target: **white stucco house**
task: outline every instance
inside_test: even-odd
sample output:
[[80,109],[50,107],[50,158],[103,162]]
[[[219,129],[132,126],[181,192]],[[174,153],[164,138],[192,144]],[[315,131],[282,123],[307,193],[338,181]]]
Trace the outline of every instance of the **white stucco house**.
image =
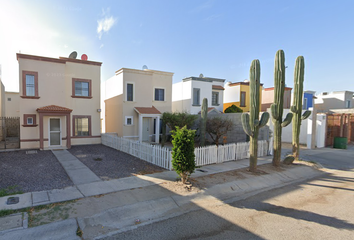
[[223,112],[223,99],[224,85],[225,79],[204,77],[201,73],[199,77],[191,77],[185,78],[180,82],[173,84],[172,89],[172,112],[186,112],[192,114],[198,114],[201,110],[201,105],[204,98],[208,98],[208,107],[213,108],[220,112]]
[[104,125],[105,132],[111,132],[116,133],[121,137],[135,140],[158,143],[161,130],[160,118],[163,112],[172,112],[172,81],[173,73],[148,69],[141,70],[125,68],[122,68],[115,72],[115,75],[103,83],[105,90],[103,116],[105,124]]
[[322,93],[318,95],[317,94],[315,100],[314,98],[315,108],[316,108],[318,113],[324,113],[328,112],[332,109],[349,109],[354,108],[354,103],[353,96],[354,92],[350,91],[335,91],[333,92],[322,92]]

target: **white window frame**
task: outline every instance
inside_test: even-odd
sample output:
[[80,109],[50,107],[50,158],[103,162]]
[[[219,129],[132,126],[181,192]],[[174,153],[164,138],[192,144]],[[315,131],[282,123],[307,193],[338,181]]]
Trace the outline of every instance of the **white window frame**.
[[[201,89],[199,88],[193,88],[192,91],[192,105],[195,106],[200,106],[201,104],[200,98],[201,96]],[[198,101],[196,104],[194,101],[194,89],[198,90],[199,94]]]
[[[135,102],[135,83],[133,82],[126,82],[125,87],[125,101],[128,102]],[[133,86],[133,97],[132,101],[128,101],[128,84],[132,84]]]
[[[133,116],[125,116],[125,126],[133,126],[134,123],[133,120],[134,119]],[[128,124],[128,119],[131,119],[131,124]]]
[[[27,124],[28,125],[33,125],[34,124],[34,120],[33,117],[27,117]],[[29,122],[28,120],[31,119],[32,121],[33,122]]]
[[[212,99],[211,103],[212,101],[212,106],[219,106],[220,105],[219,100],[220,93],[217,91],[212,91],[212,97],[211,101]],[[215,105],[213,102],[213,94],[215,93],[217,96]]]
[[[153,92],[153,101],[161,102],[165,102],[166,100],[166,88],[162,87],[154,87]],[[156,89],[160,89],[164,90],[164,94],[163,99],[165,100],[156,100],[155,95],[155,93]]]

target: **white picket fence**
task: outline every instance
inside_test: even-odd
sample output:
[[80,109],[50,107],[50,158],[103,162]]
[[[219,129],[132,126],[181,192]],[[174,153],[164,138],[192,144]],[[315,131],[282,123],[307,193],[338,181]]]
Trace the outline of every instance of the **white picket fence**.
[[170,170],[172,169],[171,158],[171,151],[167,148],[162,147],[157,145],[152,145],[144,143],[123,138],[109,134],[102,134],[101,136],[102,144],[115,149],[126,153],[148,162],[166,169]]
[[[102,134],[101,141],[102,139],[102,144],[123,152],[127,153],[138,158],[153,164],[172,171],[172,157],[171,150],[157,145],[152,145],[131,140],[108,134]],[[217,147],[216,145],[195,148],[195,158],[196,166],[201,166],[248,158],[249,158],[249,141],[244,143],[233,143]],[[262,141],[258,141],[258,157],[266,156],[268,152],[268,142],[264,140]]]
[[[216,145],[195,148],[195,158],[196,166],[202,166],[206,165],[219,163],[236,160],[242,159],[249,158],[250,155],[249,150],[249,141],[244,143],[233,143],[217,147]],[[258,141],[258,157],[266,156],[268,151],[268,145],[267,141],[263,140],[264,141]]]

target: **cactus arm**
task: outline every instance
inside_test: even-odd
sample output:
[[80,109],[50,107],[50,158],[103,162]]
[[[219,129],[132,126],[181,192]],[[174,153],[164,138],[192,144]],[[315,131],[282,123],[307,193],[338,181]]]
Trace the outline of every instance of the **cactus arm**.
[[301,119],[301,120],[305,120],[306,119],[311,115],[311,111],[307,110],[302,114]]
[[288,113],[285,118],[283,122],[281,123],[281,127],[285,127],[289,125],[291,122],[293,117],[293,113]]
[[241,120],[244,132],[251,137],[253,136],[253,133],[251,129],[250,122],[250,117],[248,113],[243,113],[241,116]]
[[294,113],[298,113],[296,112],[298,111],[295,105],[293,105],[290,107],[290,111]]
[[261,118],[259,122],[259,128],[260,128],[266,125],[269,119],[269,117],[270,117],[268,112],[264,112],[261,116]]

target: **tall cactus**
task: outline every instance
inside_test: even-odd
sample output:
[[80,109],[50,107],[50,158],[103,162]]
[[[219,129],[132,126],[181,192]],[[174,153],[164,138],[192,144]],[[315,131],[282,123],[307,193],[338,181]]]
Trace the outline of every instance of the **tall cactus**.
[[200,135],[200,146],[205,146],[206,130],[206,125],[208,109],[208,103],[207,98],[204,98],[202,103],[201,112],[201,118]]
[[263,127],[268,122],[269,118],[269,113],[267,112],[263,113],[259,121],[260,97],[260,63],[258,59],[254,60],[253,59],[250,69],[250,113],[243,113],[241,117],[242,123],[243,128],[246,134],[250,136],[250,166],[249,171],[253,172],[257,171],[258,144],[258,138],[259,128]]
[[285,85],[285,56],[283,50],[278,50],[275,57],[274,81],[274,102],[271,106],[271,112],[272,120],[274,127],[274,142],[273,146],[274,150],[273,159],[273,165],[277,167],[280,165],[281,153],[281,142],[282,128],[287,126],[291,123],[293,114],[288,112],[283,122],[283,104]]
[[294,85],[293,104],[291,107],[291,111],[293,114],[292,122],[293,120],[292,129],[292,158],[286,158],[284,161],[285,164],[291,164],[295,159],[298,160],[299,156],[299,141],[301,121],[309,117],[312,112],[307,110],[302,114],[303,87],[304,77],[304,71],[305,65],[303,56],[298,56],[296,60],[294,75]]

